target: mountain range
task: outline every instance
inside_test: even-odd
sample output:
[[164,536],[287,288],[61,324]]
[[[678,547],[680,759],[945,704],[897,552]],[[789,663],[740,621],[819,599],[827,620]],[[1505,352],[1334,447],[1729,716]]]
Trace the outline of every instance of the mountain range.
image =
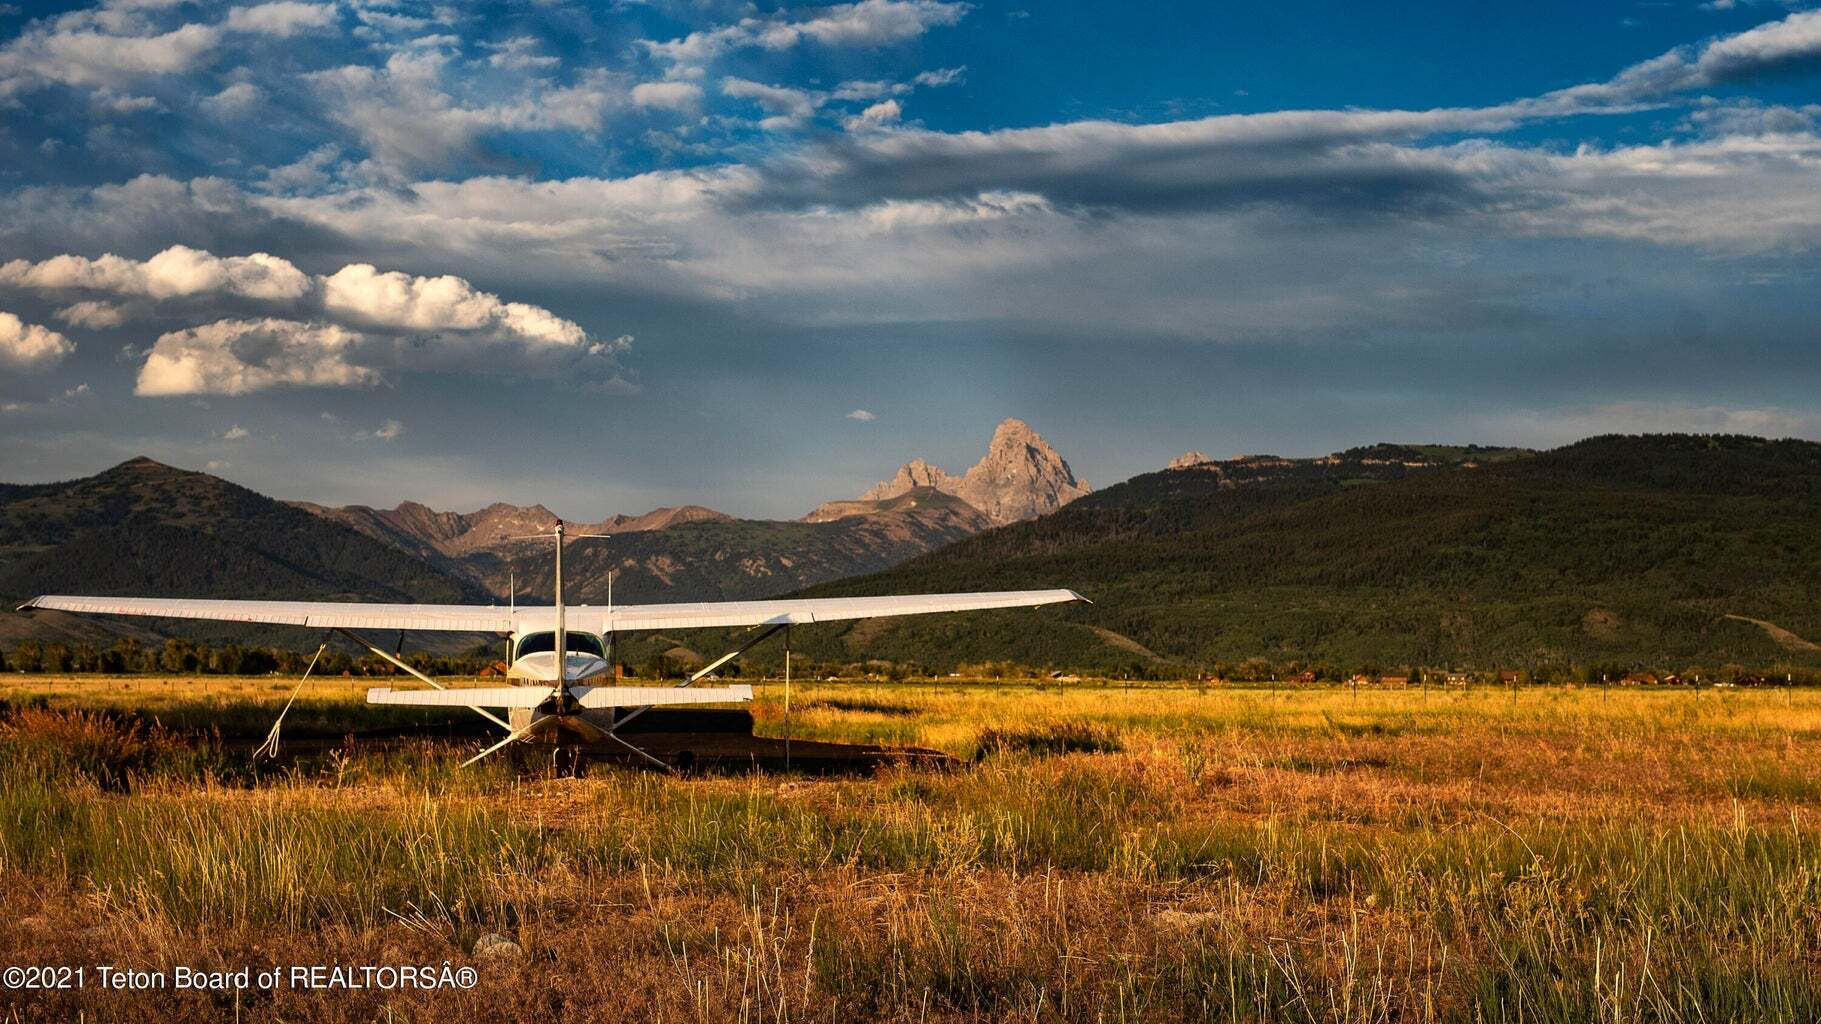
[[[1009,418],[998,425],[984,457],[962,477],[950,477],[938,470],[932,481],[894,488],[881,484],[854,501],[828,501],[797,521],[744,520],[700,506],[660,508],[638,516],[615,515],[596,522],[570,524],[572,534],[610,534],[609,540],[576,544],[567,550],[569,593],[575,601],[605,603],[610,571],[616,599],[631,601],[735,600],[775,596],[810,584],[875,571],[991,527],[1050,512],[1088,491],[1057,452],[1023,421]],[[554,560],[550,543],[533,535],[547,532],[557,516],[545,507],[495,504],[472,513],[439,512],[412,501],[384,511],[363,506],[331,507],[301,502],[297,506],[417,558],[470,587],[502,599],[528,594],[541,602],[553,586]]]
[[[1821,665],[1821,526],[1812,512],[1821,493],[1821,444],[1702,434],[1595,438],[1550,451],[1474,446],[1378,444],[1315,458],[1189,456],[1094,493],[1020,423],[998,430],[983,471],[947,475],[919,459],[859,498],[825,504],[800,521],[745,521],[693,506],[577,526],[613,538],[572,544],[565,559],[571,601],[602,604],[610,570],[617,601],[1071,587],[1095,603],[1030,611],[883,620],[802,630],[797,650],[824,662],[879,659],[937,670],[995,659],[1034,665],[1185,673],[1256,659],[1297,664],[1545,667],[1595,663],[1682,670],[1687,664]],[[501,505],[459,515],[408,503],[388,511],[284,504],[215,478],[137,459],[82,481],[0,488],[0,596],[60,590],[332,599],[508,601],[547,602],[551,568],[548,544],[522,538],[551,524],[547,509]],[[0,644],[26,634],[82,639],[165,624],[114,624],[0,615]],[[1044,513],[997,526],[997,518],[1039,508]]]
[[[554,581],[553,549],[542,537],[557,519],[548,508],[497,503],[470,513],[440,511],[410,500],[390,509],[276,501],[207,474],[185,471],[140,458],[82,480],[40,485],[0,485],[0,595],[12,597],[55,591],[384,600],[548,601]],[[797,521],[744,520],[700,506],[673,507],[570,524],[572,534],[609,534],[607,539],[573,543],[566,551],[567,597],[577,603],[606,603],[611,572],[613,596],[627,602],[749,599],[776,596],[811,584],[875,571],[1004,522],[1008,516],[1040,514],[1085,491],[1056,452],[1024,422],[1007,419],[996,430],[987,454],[966,476],[968,492],[995,511],[988,513],[951,491],[931,486],[822,506]],[[0,643],[37,629],[69,640],[122,632],[150,638],[177,627],[167,624],[93,624],[65,616],[49,616],[33,628],[20,616],[0,623]],[[208,635],[253,636],[259,631],[227,626]]]

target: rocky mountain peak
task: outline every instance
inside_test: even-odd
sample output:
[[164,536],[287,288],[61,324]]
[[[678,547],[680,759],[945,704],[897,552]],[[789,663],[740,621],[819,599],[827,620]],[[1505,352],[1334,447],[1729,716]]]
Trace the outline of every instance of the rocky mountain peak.
[[1171,470],[1184,469],[1213,462],[1212,457],[1198,450],[1190,450],[1172,460],[1167,464],[1166,468]]
[[452,537],[446,546],[451,553],[497,547],[532,534],[546,533],[553,527],[557,516],[543,505],[519,506],[501,502],[491,504],[475,512],[456,516],[462,527],[458,536]]
[[1008,417],[998,424],[989,445],[989,451],[1016,446],[1040,446],[1048,450],[1048,445],[1028,423],[1013,417]]
[[918,488],[929,487],[946,490],[953,478],[939,467],[932,465],[920,456],[902,465],[891,480],[879,482],[862,494],[858,501],[884,501]]
[[734,517],[700,505],[660,507],[642,515],[634,516],[617,514],[599,523],[587,527],[580,532],[619,532],[624,533],[662,530],[680,524],[698,522],[734,522]]
[[129,459],[112,468],[112,471],[167,470],[173,468],[149,457],[141,455]]
[[173,467],[144,456],[139,456],[120,463],[96,475],[93,479],[120,483],[154,481],[170,481],[194,476],[200,478],[205,475]]
[[881,482],[861,495],[860,502],[879,502],[895,498],[922,486],[959,497],[999,525],[1043,515],[1091,491],[1091,486],[1076,477],[1068,464],[1028,423],[1009,417],[996,427],[985,457],[962,475],[951,474],[919,457],[904,464],[890,481]]
[[475,512],[466,514],[464,518],[473,521],[483,521],[495,519],[506,519],[518,521],[541,520],[553,525],[557,516],[542,504],[527,506],[519,506],[503,502],[495,502]]
[[1089,484],[1077,479],[1066,461],[1034,430],[1021,420],[1007,418],[997,426],[986,456],[966,473],[955,493],[1000,524],[1041,516],[1091,491]]

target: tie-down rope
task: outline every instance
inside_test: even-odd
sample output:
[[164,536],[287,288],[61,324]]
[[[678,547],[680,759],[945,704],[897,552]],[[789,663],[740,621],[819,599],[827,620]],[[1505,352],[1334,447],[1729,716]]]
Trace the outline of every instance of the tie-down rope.
[[326,638],[319,647],[264,740],[252,753],[252,759],[256,760],[263,756],[275,758],[278,754],[280,733],[283,720],[312,673],[315,666],[329,643]]

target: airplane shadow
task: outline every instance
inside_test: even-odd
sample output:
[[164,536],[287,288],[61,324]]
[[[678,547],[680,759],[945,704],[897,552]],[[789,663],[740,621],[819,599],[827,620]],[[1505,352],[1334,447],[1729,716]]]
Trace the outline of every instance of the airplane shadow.
[[[689,774],[745,774],[755,771],[816,775],[870,775],[887,766],[909,764],[943,767],[957,763],[949,755],[937,750],[755,736],[753,718],[746,710],[718,709],[656,708],[621,728],[620,736],[677,770]],[[613,744],[586,747],[586,758],[593,763],[656,768],[636,755]],[[527,747],[520,756],[541,754],[547,763],[550,748]]]
[[[719,709],[656,708],[622,727],[619,735],[681,774],[719,776],[765,773],[824,776],[869,776],[886,767],[906,764],[943,768],[959,766],[960,761],[939,750],[755,736],[752,716],[745,710]],[[306,736],[285,739],[277,767],[320,761],[327,754],[353,746],[373,748],[427,741],[462,746],[497,738],[484,721],[417,727],[407,726],[357,730],[340,737]],[[585,771],[620,768],[657,771],[657,766],[616,744],[596,744],[582,748]],[[553,747],[526,742],[501,753],[525,775],[550,774],[558,762]],[[244,745],[231,739],[225,745],[234,749]]]

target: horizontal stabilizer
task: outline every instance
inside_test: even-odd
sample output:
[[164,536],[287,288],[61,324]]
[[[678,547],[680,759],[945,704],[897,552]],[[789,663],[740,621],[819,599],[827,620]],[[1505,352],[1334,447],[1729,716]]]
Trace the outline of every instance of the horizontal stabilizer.
[[534,708],[551,697],[553,688],[546,686],[460,688],[440,690],[430,689],[395,690],[388,688],[370,688],[367,694],[367,703],[425,706]]
[[[660,705],[745,702],[753,699],[751,685],[733,685],[724,687],[702,688],[670,686],[643,687],[633,686],[571,686],[570,692],[584,708],[634,707]],[[458,707],[536,708],[552,696],[552,689],[542,686],[509,686],[430,690],[368,689],[367,702],[371,704]]]
[[742,684],[720,687],[628,687],[624,686],[572,687],[571,692],[576,695],[583,706],[589,708],[632,707],[655,705],[746,702],[752,700],[753,693],[751,685]]

